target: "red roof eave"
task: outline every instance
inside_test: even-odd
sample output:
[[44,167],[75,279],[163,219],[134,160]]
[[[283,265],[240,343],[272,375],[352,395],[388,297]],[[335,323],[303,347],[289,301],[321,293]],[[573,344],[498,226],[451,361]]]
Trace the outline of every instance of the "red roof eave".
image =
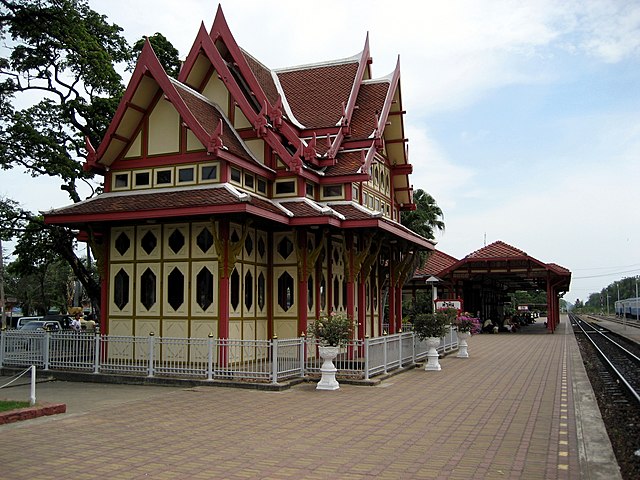
[[377,218],[370,218],[372,219],[358,220],[346,220],[341,223],[342,227],[346,229],[351,228],[376,228],[387,231],[398,237],[423,247],[429,250],[435,250],[435,244],[421,237],[396,227],[389,223]]
[[239,204],[222,205],[218,205],[206,207],[192,207],[169,209],[152,209],[137,211],[99,213],[87,214],[65,215],[46,215],[44,220],[46,224],[72,224],[106,222],[126,221],[133,220],[166,218],[220,214],[245,213],[257,216],[280,223],[285,224],[289,223],[287,215],[281,215],[268,211],[249,203],[237,203]]

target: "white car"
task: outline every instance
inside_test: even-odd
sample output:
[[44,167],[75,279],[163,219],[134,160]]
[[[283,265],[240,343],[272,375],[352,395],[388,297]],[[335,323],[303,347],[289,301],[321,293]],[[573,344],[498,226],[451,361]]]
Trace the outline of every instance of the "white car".
[[16,326],[17,330],[22,328],[28,323],[32,321],[38,321],[43,319],[43,317],[41,316],[23,316],[25,317],[20,317],[17,321]]

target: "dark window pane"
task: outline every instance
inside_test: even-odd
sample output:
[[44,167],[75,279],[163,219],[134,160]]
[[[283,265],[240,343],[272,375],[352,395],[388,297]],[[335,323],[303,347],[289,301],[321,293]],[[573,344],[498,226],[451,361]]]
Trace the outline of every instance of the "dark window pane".
[[178,268],[174,268],[168,276],[168,284],[167,288],[168,298],[168,302],[175,311],[184,303],[184,275]]
[[151,231],[147,231],[141,240],[141,245],[144,251],[149,255],[153,252],[157,245],[157,239],[155,235]]
[[276,183],[276,194],[286,194],[295,193],[295,181],[287,181],[285,182],[280,182]]
[[240,298],[240,278],[237,269],[235,269],[231,275],[230,280],[230,302],[233,310],[237,310],[239,304]]
[[324,274],[322,276],[320,287],[320,304],[321,310],[325,310],[327,305],[326,288],[326,282]]
[[253,175],[245,174],[245,186],[248,188],[253,189],[254,187],[254,179]]
[[244,298],[245,306],[247,310],[251,309],[253,302],[253,279],[251,271],[247,271],[245,275],[244,284]]
[[140,301],[144,307],[148,310],[156,303],[156,276],[151,269],[147,268],[141,277],[140,286]]
[[202,176],[202,180],[215,180],[217,177],[217,167],[216,165],[212,165],[210,166],[203,166],[201,170]]
[[262,237],[261,236],[258,240],[258,244],[257,246],[259,255],[261,258],[264,257],[264,256],[266,252],[266,247],[264,241]]
[[123,232],[118,235],[115,241],[115,247],[118,252],[120,255],[124,255],[128,250],[130,247],[130,242],[131,244],[129,237]]
[[213,243],[213,237],[209,229],[205,227],[201,231],[198,235],[196,239],[196,243],[203,253],[205,253],[212,247]]
[[198,304],[203,310],[207,310],[213,302],[214,295],[213,286],[213,282],[214,278],[212,273],[207,267],[203,267],[197,275],[196,278],[196,300]]
[[129,302],[129,275],[122,269],[120,269],[114,278],[114,303],[121,311]]
[[308,277],[307,287],[307,291],[308,309],[312,309],[314,304],[314,287],[312,275]]
[[289,239],[288,237],[284,237],[279,243],[277,248],[278,252],[282,257],[283,259],[287,259],[291,254],[293,250],[293,244]]
[[138,186],[145,186],[150,184],[150,177],[149,172],[140,172],[135,174],[135,185]]
[[238,169],[232,167],[230,170],[230,174],[231,180],[239,183],[240,181],[241,183],[241,171]]
[[128,187],[128,175],[126,174],[116,174],[115,177],[114,188],[124,188]]
[[265,194],[266,194],[267,186],[266,181],[262,179],[259,178],[257,182],[257,188],[258,192]]
[[323,196],[326,197],[335,197],[342,196],[342,185],[331,185],[327,186],[323,186]]
[[333,288],[333,306],[336,311],[339,307],[340,287],[339,281],[337,277],[334,277]]
[[177,229],[175,229],[170,236],[168,240],[168,244],[171,250],[176,254],[180,251],[185,244],[185,238],[181,231]]
[[165,184],[170,184],[172,180],[172,172],[169,170],[164,170],[160,171],[156,171],[156,184],[160,185]]
[[263,311],[265,305],[266,283],[265,278],[263,273],[261,272],[259,275],[257,282],[258,308]]
[[278,279],[278,288],[277,292],[278,298],[278,303],[283,310],[287,311],[293,306],[294,302],[294,282],[292,277],[287,273],[289,272],[284,272]]
[[194,169],[192,168],[184,168],[178,170],[178,181],[181,182],[190,182],[194,181]]

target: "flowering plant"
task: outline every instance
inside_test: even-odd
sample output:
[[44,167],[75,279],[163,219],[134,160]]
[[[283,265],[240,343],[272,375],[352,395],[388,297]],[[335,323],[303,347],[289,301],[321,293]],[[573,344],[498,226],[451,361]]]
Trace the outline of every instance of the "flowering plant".
[[478,318],[474,317],[469,312],[465,312],[459,316],[454,319],[454,325],[459,332],[471,333],[472,334],[481,332],[481,327],[480,322]]
[[351,339],[353,331],[353,320],[345,314],[332,312],[331,314],[327,315],[324,314],[310,324],[308,328],[308,335],[316,339],[322,346],[344,346]]
[[431,337],[442,337],[446,335],[453,318],[452,312],[447,309],[443,310],[440,310],[435,313],[423,313],[416,315],[413,326],[413,330],[421,340]]

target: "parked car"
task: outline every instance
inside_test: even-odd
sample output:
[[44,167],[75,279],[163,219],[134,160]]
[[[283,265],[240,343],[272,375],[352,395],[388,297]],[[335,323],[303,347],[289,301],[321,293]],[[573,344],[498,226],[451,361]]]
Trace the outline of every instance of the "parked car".
[[25,324],[21,329],[21,331],[44,331],[57,332],[63,329],[59,321],[52,320],[34,320]]
[[41,316],[25,316],[18,318],[16,324],[16,328],[19,329],[23,328],[26,324],[32,321],[36,321],[41,320],[44,318]]

